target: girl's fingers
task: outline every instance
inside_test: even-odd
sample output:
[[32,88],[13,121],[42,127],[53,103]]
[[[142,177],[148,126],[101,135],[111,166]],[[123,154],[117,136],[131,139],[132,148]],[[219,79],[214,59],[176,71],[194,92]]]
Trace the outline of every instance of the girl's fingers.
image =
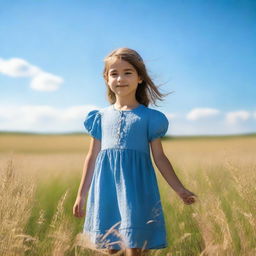
[[76,213],[76,205],[74,205],[73,208],[73,215],[77,214]]
[[84,216],[84,212],[82,208],[83,207],[78,204],[75,204],[73,207],[73,215],[76,217],[80,218]]
[[198,196],[191,192],[185,196],[188,198],[194,198],[194,199]]
[[193,195],[194,196],[190,196],[187,198],[195,200],[197,196]]
[[190,191],[186,189],[185,188],[182,192],[178,192],[179,195],[182,199],[184,203],[188,205],[194,203],[197,199],[197,195]]
[[77,209],[77,217],[81,218],[82,216],[83,218],[83,210],[78,204]]
[[183,199],[186,204],[191,204],[195,202],[195,197],[194,196],[191,196],[187,197]]
[[76,216],[77,214],[77,210],[75,206],[73,209],[73,215]]
[[76,204],[73,209],[73,212],[74,216],[79,217],[80,213],[79,215],[79,205]]

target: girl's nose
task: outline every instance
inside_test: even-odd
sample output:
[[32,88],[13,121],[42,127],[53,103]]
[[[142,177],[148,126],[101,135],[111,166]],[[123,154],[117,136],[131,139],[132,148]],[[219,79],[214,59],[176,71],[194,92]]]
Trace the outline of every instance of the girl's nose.
[[123,80],[122,79],[122,76],[120,74],[117,79],[119,81]]

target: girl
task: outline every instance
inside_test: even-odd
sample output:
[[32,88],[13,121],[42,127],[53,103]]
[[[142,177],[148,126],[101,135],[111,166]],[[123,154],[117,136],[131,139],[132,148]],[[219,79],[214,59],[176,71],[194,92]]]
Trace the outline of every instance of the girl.
[[86,216],[83,230],[98,249],[107,249],[110,255],[122,250],[128,256],[144,255],[151,249],[158,249],[167,247],[165,223],[157,181],[150,154],[150,147],[156,165],[167,182],[181,198],[185,204],[191,204],[195,202],[196,195],[185,188],[179,180],[163,150],[160,138],[164,136],[168,128],[168,120],[162,112],[149,108],[149,103],[155,103],[156,99],[161,99],[164,95],[159,92],[147,73],[145,65],[140,55],[134,50],[127,48],[119,48],[110,53],[104,60],[105,66],[103,74],[107,89],[108,99],[111,105],[100,110],[93,110],[89,112],[84,121],[84,125],[88,133],[92,136],[89,151],[86,158],[80,185],[73,209],[74,217],[84,217],[85,198],[88,192],[86,208]]

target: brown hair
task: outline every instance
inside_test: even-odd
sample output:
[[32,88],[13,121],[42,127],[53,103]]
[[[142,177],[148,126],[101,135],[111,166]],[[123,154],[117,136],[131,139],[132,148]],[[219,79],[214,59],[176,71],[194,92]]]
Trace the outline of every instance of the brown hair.
[[105,66],[104,67],[103,75],[107,88],[107,95],[108,101],[112,104],[116,103],[116,98],[115,94],[109,87],[107,83],[108,72],[110,61],[114,58],[119,58],[126,61],[132,65],[136,70],[138,74],[142,79],[142,83],[139,83],[136,92],[135,96],[137,101],[141,104],[147,106],[151,103],[157,106],[156,100],[163,100],[163,97],[167,96],[169,93],[165,94],[161,93],[158,88],[161,86],[156,86],[151,79],[148,74],[143,60],[139,54],[134,50],[127,48],[119,48],[114,50],[108,55],[104,59]]

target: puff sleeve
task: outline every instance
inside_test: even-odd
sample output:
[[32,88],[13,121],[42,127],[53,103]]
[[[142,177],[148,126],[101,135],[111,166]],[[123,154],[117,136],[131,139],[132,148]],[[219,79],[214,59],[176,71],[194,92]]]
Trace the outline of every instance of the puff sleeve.
[[151,114],[149,119],[148,134],[148,141],[150,142],[155,139],[158,138],[163,137],[166,133],[168,129],[169,125],[169,122],[167,118],[162,112],[156,110]]
[[101,134],[102,136],[101,127],[101,115],[99,111],[100,110],[91,110],[87,115],[84,122],[84,126],[87,132],[93,137],[99,140],[101,140]]

